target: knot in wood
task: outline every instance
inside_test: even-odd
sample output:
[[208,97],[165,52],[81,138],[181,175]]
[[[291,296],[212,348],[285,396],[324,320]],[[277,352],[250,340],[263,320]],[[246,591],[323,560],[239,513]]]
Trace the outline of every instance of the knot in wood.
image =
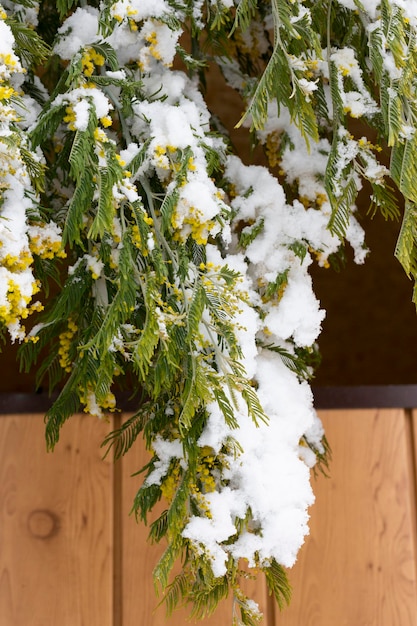
[[36,509],[29,514],[27,524],[30,534],[35,538],[43,540],[49,539],[58,533],[60,528],[59,517],[54,512],[47,509]]

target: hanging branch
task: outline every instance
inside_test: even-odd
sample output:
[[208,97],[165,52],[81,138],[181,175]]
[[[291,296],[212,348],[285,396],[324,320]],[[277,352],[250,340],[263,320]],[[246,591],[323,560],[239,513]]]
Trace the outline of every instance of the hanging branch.
[[[416,72],[417,17],[413,3],[384,0],[379,4],[347,0],[288,0],[225,2],[110,0],[95,2],[25,0],[19,3],[5,1],[0,13],[0,320],[2,332],[21,344],[22,366],[35,368],[60,395],[46,416],[47,447],[57,445],[62,424],[81,408],[93,418],[117,410],[117,391],[127,386],[136,396],[136,412],[103,442],[118,458],[143,440],[151,452],[133,507],[145,524],[159,499],[167,508],[150,526],[150,539],[167,543],[153,574],[170,611],[185,601],[198,619],[214,611],[220,599],[233,594],[233,623],[252,626],[260,622],[259,608],[240,588],[246,576],[262,575],[280,607],[290,600],[286,568],[293,566],[308,529],[308,509],[314,500],[309,475],[316,462],[327,468],[328,445],[313,406],[309,383],[317,358],[316,342],[324,315],[313,291],[308,269],[313,260],[327,268],[346,240],[352,246],[355,260],[362,264],[367,253],[363,232],[355,215],[357,195],[365,180],[370,184],[372,210],[394,218],[398,213],[396,192],[405,197],[405,217],[395,253],[411,277],[417,277]],[[215,64],[230,87],[240,94],[246,111],[236,113],[236,125],[249,128],[254,141],[262,145],[270,168],[246,165],[233,151],[226,129],[205,103],[206,78]],[[56,297],[48,296],[48,280],[59,282]],[[183,569],[173,578],[170,571],[179,558]],[[352,132],[352,120],[360,120],[361,135]],[[381,152],[389,150],[391,166],[382,163]],[[45,307],[34,296],[42,288]]]

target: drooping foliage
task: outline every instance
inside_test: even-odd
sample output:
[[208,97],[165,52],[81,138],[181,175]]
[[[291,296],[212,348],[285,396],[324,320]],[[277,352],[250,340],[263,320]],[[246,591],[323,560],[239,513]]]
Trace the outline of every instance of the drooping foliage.
[[[308,508],[314,500],[308,475],[316,462],[326,463],[327,444],[313,405],[309,383],[317,357],[316,341],[324,314],[315,298],[308,270],[313,261],[328,267],[347,240],[358,263],[367,256],[363,232],[355,216],[357,195],[364,184],[370,189],[370,206],[387,217],[398,216],[397,197],[405,198],[404,221],[395,253],[410,276],[417,276],[416,75],[417,2],[413,0],[201,0],[3,1],[0,21],[0,323],[12,341],[20,341],[23,367],[37,367],[38,379],[60,394],[45,418],[47,443],[53,449],[63,423],[80,409],[99,418],[117,409],[117,389],[133,391],[136,410],[104,443],[118,458],[143,438],[152,455],[133,506],[138,517],[148,521],[161,498],[167,507],[150,525],[150,538],[167,544],[153,575],[164,593],[168,609],[189,601],[197,618],[213,611],[222,597],[234,595],[234,624],[256,625],[261,617],[257,605],[244,595],[240,582],[260,571],[280,605],[290,599],[285,569],[293,564],[308,528]],[[240,95],[243,113],[236,111],[235,125],[244,127],[264,149],[268,167],[248,165],[235,152],[222,121],[205,102],[205,84],[215,65],[220,69],[226,85]],[[169,575],[177,558],[183,563],[179,575]],[[225,98],[225,87],[218,86],[218,100]]]

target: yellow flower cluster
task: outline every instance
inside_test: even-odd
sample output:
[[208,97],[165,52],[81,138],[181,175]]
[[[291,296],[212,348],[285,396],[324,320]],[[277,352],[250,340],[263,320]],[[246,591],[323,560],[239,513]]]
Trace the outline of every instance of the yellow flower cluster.
[[[106,143],[107,141],[107,137],[105,133],[101,128],[97,127],[96,127],[94,131],[94,135],[93,135],[96,142],[102,143]],[[104,157],[104,153],[103,151],[103,155]]]
[[180,467],[178,462],[170,471],[163,481],[161,485],[161,491],[162,495],[167,501],[169,503],[171,502],[174,496],[179,482],[180,476]]
[[143,256],[147,256],[148,254],[148,249],[146,245],[144,243],[141,236],[139,228],[135,223],[132,228],[132,241],[136,248],[137,248],[142,252]]
[[[144,256],[147,256],[149,251],[147,244],[142,239],[138,225],[134,224],[132,227],[132,241],[135,246],[140,250]],[[153,219],[145,212],[144,215],[143,220],[148,226],[152,227],[153,223]]]
[[321,209],[322,205],[329,201],[327,193],[323,192],[315,192],[314,197],[299,196],[299,200],[303,206],[307,209],[313,207],[317,209]]
[[212,472],[215,466],[215,458],[210,447],[205,446],[202,450],[200,460],[197,466],[197,472],[196,474],[197,482],[191,485],[191,492],[196,503],[201,513],[211,520],[212,516],[208,502],[205,494],[214,492],[216,489],[216,482]]
[[156,30],[151,32],[145,38],[147,42],[147,43],[151,44],[149,46],[149,51],[152,56],[157,60],[161,60],[163,58],[162,57],[157,47],[158,47],[158,42]]
[[81,402],[85,405],[83,411],[91,415],[101,418],[103,417],[102,409],[113,411],[116,409],[116,398],[112,392],[109,392],[103,400],[98,405],[96,396],[91,385],[87,385],[86,388],[79,387],[79,397]]
[[[17,149],[13,148],[6,150],[2,148],[0,155],[0,190],[5,190],[10,188],[10,176],[12,177],[16,175],[18,168],[22,161]],[[7,122],[17,121],[17,117],[14,112],[8,117]],[[3,117],[0,112],[0,124]]]
[[5,267],[12,272],[18,272],[23,271],[29,267],[33,261],[33,258],[30,252],[27,248],[23,248],[20,252],[18,256],[9,254],[5,255],[1,260],[1,265]]
[[60,345],[58,350],[59,358],[59,363],[62,369],[69,373],[72,367],[72,363],[69,355],[72,342],[74,336],[77,332],[78,328],[74,321],[70,318],[68,322],[67,330],[63,332],[59,335],[59,343]]
[[205,516],[211,520],[212,516],[207,500],[204,495],[196,485],[191,485],[191,492],[198,507],[201,513],[205,515]]
[[82,58],[82,70],[84,75],[89,77],[93,74],[95,66],[100,67],[104,65],[105,61],[104,56],[98,53],[91,46],[84,51]]
[[209,235],[209,231],[214,227],[214,223],[210,221],[208,222],[199,222],[197,218],[191,217],[187,217],[184,221],[185,224],[189,224],[191,227],[191,235],[198,245],[203,245],[207,244],[208,237]]
[[0,101],[6,100],[10,99],[13,95],[17,95],[17,93],[13,87],[5,85],[0,85]]
[[326,269],[328,269],[331,267],[327,257],[326,257],[322,251],[314,251],[314,254],[317,261],[320,266]]
[[[21,319],[26,319],[29,315],[35,311],[39,311],[43,309],[42,303],[38,302],[34,303],[31,307],[27,307],[32,296],[23,295],[19,286],[14,280],[8,279],[7,304],[0,305],[0,322],[6,325],[6,326],[17,325]],[[35,282],[32,287],[32,294],[36,293],[39,289],[38,285]],[[25,330],[23,326],[20,330],[20,334],[23,334]]]
[[[248,293],[238,288],[238,283],[242,281],[241,276],[236,276],[233,281],[233,285],[228,283],[225,297],[225,282],[220,273],[221,267],[210,262],[206,264],[201,263],[199,269],[204,273],[201,277],[201,282],[207,293],[213,294],[221,302],[223,312],[231,319],[242,312],[239,304],[243,301],[248,301]],[[235,323],[236,328],[242,328],[239,324]]]
[[86,254],[84,258],[86,259],[87,268],[90,272],[93,280],[98,280],[101,276],[104,265],[103,261],[100,260],[99,256],[99,252],[96,246],[92,250],[92,254]]
[[267,135],[265,147],[265,151],[268,161],[270,167],[277,167],[280,163],[280,156],[279,152],[280,144],[280,137],[281,133],[278,131],[273,131]]
[[177,149],[173,146],[167,146],[157,145],[154,150],[154,161],[156,166],[162,169],[166,170],[170,170],[170,160],[167,155],[173,154]]
[[23,73],[26,71],[22,67],[18,58],[13,52],[8,53],[0,53],[0,80],[9,78],[10,73],[14,73],[18,72]]
[[43,259],[51,259],[55,257],[66,258],[66,252],[62,248],[62,243],[61,238],[52,237],[48,230],[40,227],[34,232],[29,229],[29,246],[32,253]]
[[[118,3],[115,3],[111,8],[111,12],[112,16],[117,22],[121,23],[124,19],[121,14],[117,12],[118,10],[118,6],[117,8]],[[138,11],[135,9],[129,4],[126,8],[125,13],[128,17],[128,18],[132,18],[133,16],[137,15]],[[129,25],[134,20],[130,19],[129,20]],[[135,22],[136,29],[135,27],[134,30],[137,30],[137,26]]]
[[108,115],[99,119],[103,127],[106,128],[110,127],[112,124],[112,118]]
[[105,397],[101,402],[100,404],[101,408],[106,409],[112,411],[114,411],[116,407],[116,400],[115,395],[111,392],[109,391]]
[[66,114],[63,118],[63,121],[67,123],[68,125],[68,129],[72,131],[76,131],[75,120],[76,122],[76,116],[74,111],[71,105],[68,105],[65,110]]
[[174,239],[185,241],[189,234],[199,245],[203,245],[207,244],[208,237],[215,224],[212,220],[206,221],[205,222],[200,220],[201,212],[193,206],[189,209],[188,215],[181,219],[180,218],[177,211],[174,211],[171,220],[172,227],[178,232],[174,234]]
[[201,484],[201,490],[205,493],[209,493],[214,491],[216,487],[216,483],[214,478],[212,474],[212,471],[215,465],[215,459],[210,448],[203,448],[203,454],[199,463],[197,467],[197,472],[198,478]]
[[359,139],[358,143],[359,147],[371,150],[375,150],[377,152],[381,152],[382,150],[382,146],[378,144],[374,144],[365,137],[363,137]]

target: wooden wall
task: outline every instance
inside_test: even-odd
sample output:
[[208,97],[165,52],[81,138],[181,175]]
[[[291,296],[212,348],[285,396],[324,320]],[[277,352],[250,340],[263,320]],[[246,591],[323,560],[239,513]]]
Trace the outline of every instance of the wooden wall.
[[[54,453],[46,454],[44,445],[43,415],[0,415],[0,626],[178,626],[189,623],[186,611],[179,611],[167,620],[163,606],[157,610],[151,575],[160,548],[146,544],[146,533],[129,514],[133,496],[141,479],[130,475],[143,464],[143,453],[140,447],[115,464],[109,459],[103,460],[99,444],[112,426],[88,416],[75,417],[63,428],[61,440]],[[317,503],[311,508],[311,532],[290,575],[293,586],[293,599],[289,608],[279,613],[261,584],[253,591],[265,612],[264,626],[417,626],[416,481],[416,412],[399,409],[321,411],[333,454],[330,477],[319,476],[314,482]],[[231,626],[231,605],[226,602],[215,615],[202,623],[206,626]]]

